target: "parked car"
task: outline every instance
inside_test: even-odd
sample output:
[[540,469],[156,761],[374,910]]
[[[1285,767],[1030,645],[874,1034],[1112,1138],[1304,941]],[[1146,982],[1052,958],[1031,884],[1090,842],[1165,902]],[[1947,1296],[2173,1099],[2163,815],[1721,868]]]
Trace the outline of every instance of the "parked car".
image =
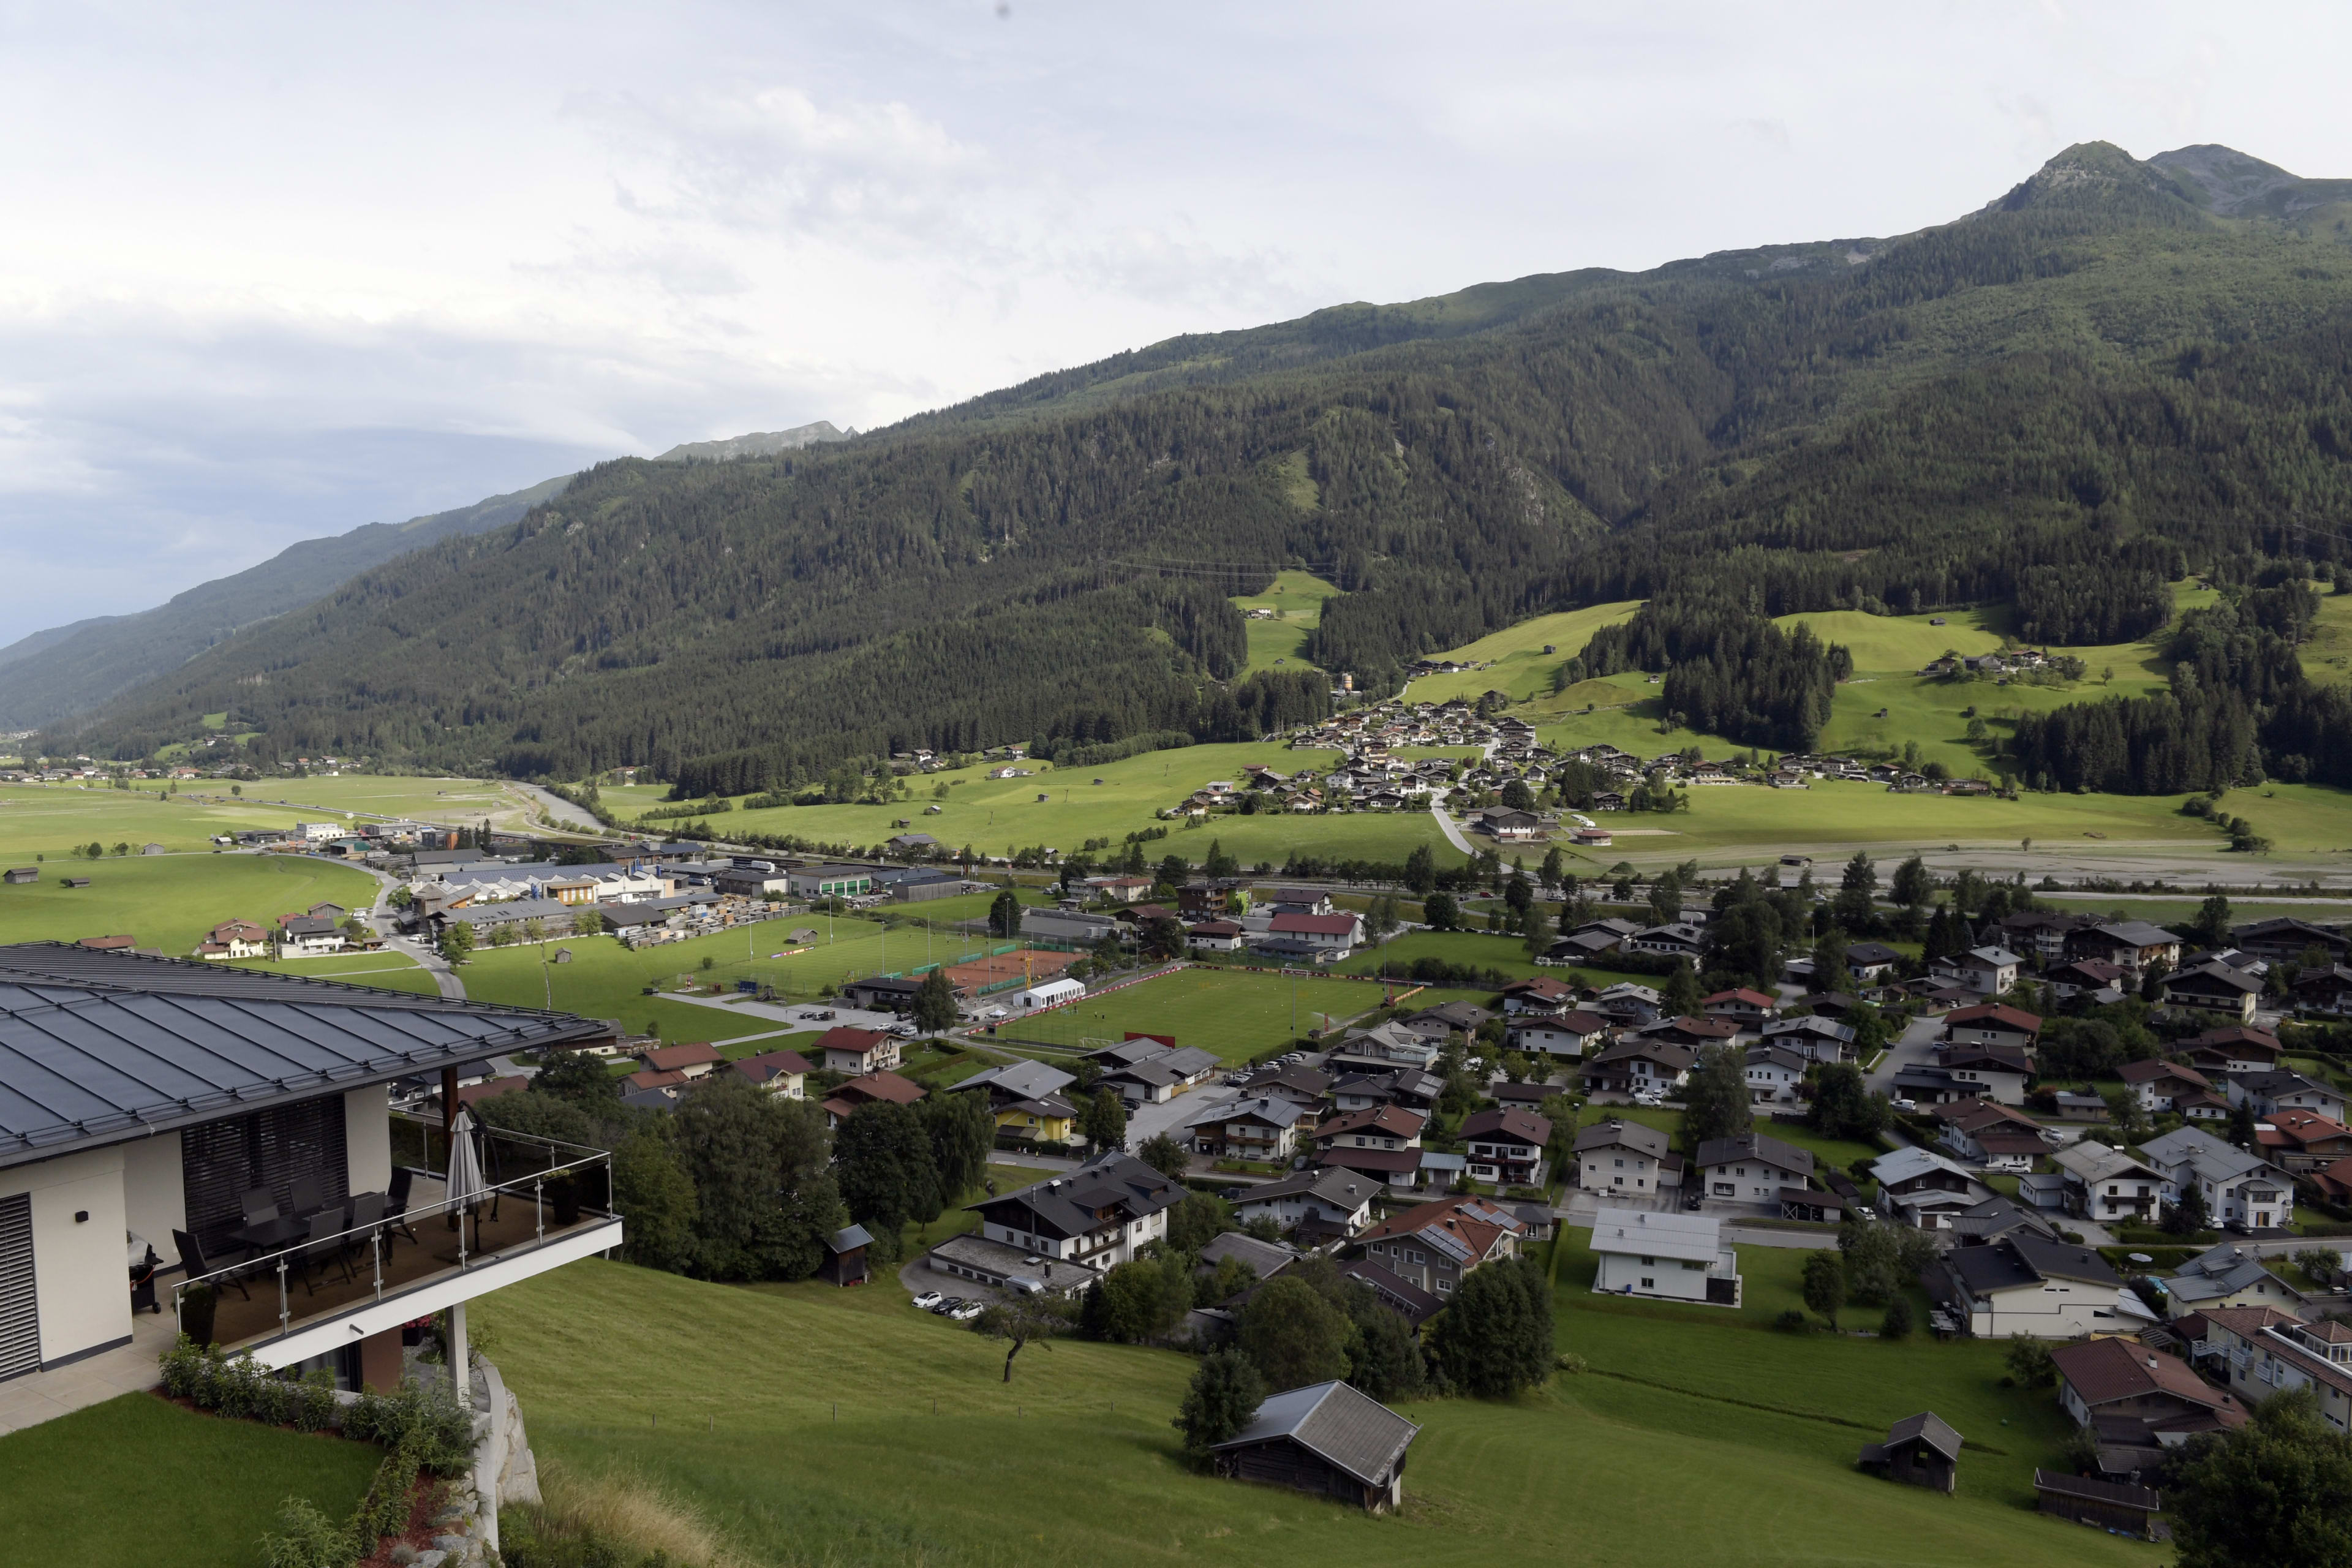
[[977,1301],[966,1301],[946,1314],[951,1321],[966,1321],[978,1317],[983,1310],[982,1304]]
[[1889,1103],[1892,1110],[1902,1112],[1915,1112],[1919,1109],[1914,1100],[1906,1097],[1893,1099]]
[[896,1037],[905,1038],[916,1037],[919,1032],[917,1025],[910,1021],[896,1024],[890,1027],[889,1033]]
[[942,1315],[949,1315],[963,1305],[963,1300],[959,1297],[948,1297],[936,1300],[934,1303],[929,1310]]
[[940,1292],[934,1290],[927,1290],[914,1297],[911,1304],[919,1310],[931,1310],[940,1305],[942,1300]]

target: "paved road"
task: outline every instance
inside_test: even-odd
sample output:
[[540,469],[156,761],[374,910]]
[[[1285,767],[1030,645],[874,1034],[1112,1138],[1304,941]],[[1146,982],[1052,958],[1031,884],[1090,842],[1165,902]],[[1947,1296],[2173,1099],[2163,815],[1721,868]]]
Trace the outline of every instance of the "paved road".
[[1869,1088],[1892,1094],[1893,1079],[1898,1071],[1909,1067],[1931,1065],[1933,1046],[1941,1034],[1941,1017],[1932,1015],[1924,1015],[1913,1020],[1897,1041],[1888,1047],[1878,1067],[1868,1075]]
[[586,810],[537,785],[518,784],[510,786],[529,796],[541,808],[546,810],[560,826],[600,834],[603,826]]
[[1433,803],[1429,812],[1449,843],[1466,857],[1477,854],[1476,847],[1473,846],[1440,804]]

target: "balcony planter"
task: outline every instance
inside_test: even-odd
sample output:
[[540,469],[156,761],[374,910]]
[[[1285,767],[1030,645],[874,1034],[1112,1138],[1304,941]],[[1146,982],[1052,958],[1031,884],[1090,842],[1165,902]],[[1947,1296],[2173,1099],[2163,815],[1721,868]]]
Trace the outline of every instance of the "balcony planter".
[[554,1221],[558,1226],[568,1226],[578,1223],[581,1216],[581,1199],[577,1183],[572,1176],[564,1173],[545,1184],[545,1194],[553,1209]]
[[216,1304],[216,1295],[212,1286],[200,1283],[186,1289],[181,1295],[179,1310],[181,1331],[198,1347],[207,1346],[213,1342]]

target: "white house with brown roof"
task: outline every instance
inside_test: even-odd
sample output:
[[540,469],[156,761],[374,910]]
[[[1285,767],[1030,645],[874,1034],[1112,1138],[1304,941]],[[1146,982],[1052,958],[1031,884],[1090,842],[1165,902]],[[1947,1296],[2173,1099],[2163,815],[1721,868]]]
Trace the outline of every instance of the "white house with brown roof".
[[1579,1131],[1574,1147],[1576,1184],[1584,1191],[1625,1195],[1653,1195],[1664,1191],[1678,1191],[1682,1184],[1685,1159],[1671,1149],[1671,1141],[1665,1132],[1636,1122],[1610,1121]]

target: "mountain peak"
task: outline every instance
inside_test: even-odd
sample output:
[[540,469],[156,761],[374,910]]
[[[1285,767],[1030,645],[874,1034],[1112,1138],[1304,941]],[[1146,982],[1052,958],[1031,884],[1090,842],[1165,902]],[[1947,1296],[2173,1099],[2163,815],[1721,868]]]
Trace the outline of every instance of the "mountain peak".
[[1986,213],[2055,208],[2065,209],[2102,208],[2125,213],[2137,209],[2149,212],[2177,206],[2184,198],[2168,174],[2136,159],[2121,148],[2106,142],[2089,142],[2072,145],[2048,160],[2042,167],[1987,207]]
[[725,439],[679,444],[659,455],[657,461],[717,460],[765,456],[822,443],[847,440],[857,433],[854,429],[843,431],[827,421],[819,421],[779,432],[756,432]]

